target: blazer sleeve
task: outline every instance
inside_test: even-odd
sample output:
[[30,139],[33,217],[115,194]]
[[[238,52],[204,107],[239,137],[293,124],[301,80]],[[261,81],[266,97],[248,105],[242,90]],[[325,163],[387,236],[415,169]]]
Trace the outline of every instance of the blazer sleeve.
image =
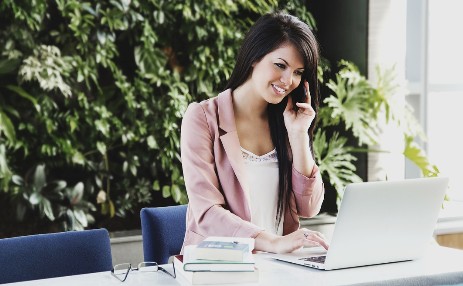
[[262,229],[236,215],[223,207],[226,203],[219,181],[216,171],[214,152],[214,137],[211,133],[205,113],[200,104],[192,102],[189,106],[182,120],[181,137],[181,151],[182,165],[186,188],[189,200],[189,206],[191,210],[196,224],[200,235],[205,236],[220,236],[253,237],[257,236]]
[[318,166],[314,165],[311,175],[307,177],[300,173],[293,167],[292,170],[292,176],[293,192],[295,196],[296,206],[298,215],[302,217],[312,217],[318,214],[321,208],[322,203],[324,198],[324,186]]

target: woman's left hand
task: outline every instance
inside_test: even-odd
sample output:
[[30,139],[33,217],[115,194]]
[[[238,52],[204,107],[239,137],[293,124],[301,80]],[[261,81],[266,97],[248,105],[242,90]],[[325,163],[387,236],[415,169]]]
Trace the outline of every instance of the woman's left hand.
[[[288,96],[288,101],[287,105],[283,114],[285,124],[288,134],[293,133],[307,133],[308,130],[314,119],[316,114],[315,110],[311,107],[311,99],[308,82],[304,81],[305,88],[306,92],[306,102],[301,103],[297,102],[294,103],[293,100],[291,96]],[[296,112],[294,109],[294,104],[299,108]]]
[[305,228],[301,228],[289,234],[283,236],[279,236],[265,231],[260,232],[255,238],[255,251],[263,251],[277,253],[289,253],[294,251],[303,247],[309,247],[320,246],[328,250],[329,244],[326,240],[324,236],[319,232],[310,230]]

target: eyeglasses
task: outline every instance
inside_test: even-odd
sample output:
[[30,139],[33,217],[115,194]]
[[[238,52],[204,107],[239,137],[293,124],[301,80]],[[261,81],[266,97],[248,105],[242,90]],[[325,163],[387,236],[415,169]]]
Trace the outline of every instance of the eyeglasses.
[[176,278],[175,267],[174,270],[174,274],[172,274],[163,268],[159,266],[156,262],[140,262],[136,268],[133,268],[131,263],[126,263],[118,264],[113,267],[110,273],[120,281],[123,282],[127,279],[128,274],[132,271],[149,272],[156,272],[159,270],[165,273],[174,278]]

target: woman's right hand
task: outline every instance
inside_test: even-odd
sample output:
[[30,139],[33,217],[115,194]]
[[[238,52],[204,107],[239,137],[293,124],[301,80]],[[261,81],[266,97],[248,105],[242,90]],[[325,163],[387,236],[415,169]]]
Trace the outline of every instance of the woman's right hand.
[[329,246],[324,237],[320,232],[310,230],[305,228],[302,228],[297,230],[290,234],[283,236],[278,236],[267,233],[265,231],[260,233],[256,238],[255,242],[256,244],[256,250],[278,253],[287,253],[292,252],[303,247],[321,246],[327,250]]

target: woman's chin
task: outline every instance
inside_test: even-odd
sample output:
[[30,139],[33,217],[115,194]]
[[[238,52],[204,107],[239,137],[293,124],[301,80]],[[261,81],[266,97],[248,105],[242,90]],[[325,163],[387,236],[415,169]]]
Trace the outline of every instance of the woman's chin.
[[273,92],[266,96],[265,99],[269,104],[279,104],[286,96],[286,94],[281,94],[274,92]]
[[267,99],[267,102],[270,104],[278,104],[282,102],[286,96],[287,95],[281,95],[277,96],[272,96],[272,97]]

